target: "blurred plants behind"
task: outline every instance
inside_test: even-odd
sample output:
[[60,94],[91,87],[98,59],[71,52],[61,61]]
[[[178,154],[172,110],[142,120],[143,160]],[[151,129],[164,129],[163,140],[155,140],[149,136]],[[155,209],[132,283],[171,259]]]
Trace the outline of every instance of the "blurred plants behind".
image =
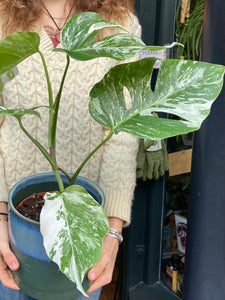
[[[176,33],[178,41],[184,45],[184,47],[179,47],[177,54],[178,58],[186,59],[199,60],[201,43],[201,39],[203,27],[204,9],[205,4],[205,0],[180,0],[178,6],[176,16]],[[183,4],[186,3],[186,6]]]

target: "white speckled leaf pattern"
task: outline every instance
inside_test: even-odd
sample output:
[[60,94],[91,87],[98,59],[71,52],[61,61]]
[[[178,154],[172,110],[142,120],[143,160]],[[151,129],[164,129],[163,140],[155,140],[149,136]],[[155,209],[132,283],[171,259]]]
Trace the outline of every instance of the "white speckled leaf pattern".
[[[198,129],[203,121],[208,115],[212,104],[219,94],[223,85],[223,79],[225,67],[220,65],[215,65],[207,63],[181,60],[166,60],[162,62],[157,79],[154,93],[150,87],[150,84],[155,58],[146,58],[137,62],[127,64],[119,65],[110,70],[100,82],[95,85],[90,94],[91,98],[89,106],[90,112],[93,118],[102,125],[113,128],[115,133],[124,131],[141,138],[147,138],[157,140],[196,130]],[[154,116],[154,112],[162,112],[167,113],[181,117],[181,120],[162,118]],[[124,87],[128,90],[132,101],[131,107],[127,107],[124,95]]]
[[98,42],[93,43],[88,46],[80,48],[77,48],[71,51],[66,50],[67,54],[73,58],[79,60],[88,60],[99,57],[109,57],[121,61],[132,57],[139,51],[145,47],[145,44],[137,37],[127,34],[120,33],[112,36],[106,37]]
[[57,263],[63,273],[71,280],[76,283],[78,289],[85,294],[82,284],[83,279],[87,271],[99,260],[102,249],[102,242],[103,238],[107,233],[109,228],[107,215],[102,208],[82,186],[74,185],[65,189],[63,193],[55,192],[54,195],[48,193],[45,197],[45,204],[42,210],[40,222],[41,224],[41,232],[43,236],[45,249],[50,259]]
[[70,19],[67,23],[63,28],[60,39],[62,46],[66,48],[67,50],[71,50],[88,46],[94,42],[100,30],[105,28],[114,27],[122,29],[121,25],[114,23],[110,23],[104,20],[101,16],[96,13],[92,12],[84,12],[77,15]]

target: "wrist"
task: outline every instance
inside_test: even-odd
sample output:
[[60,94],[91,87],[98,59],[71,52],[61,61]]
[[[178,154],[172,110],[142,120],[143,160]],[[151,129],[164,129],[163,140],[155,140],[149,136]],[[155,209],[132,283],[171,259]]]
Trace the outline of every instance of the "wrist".
[[123,242],[123,237],[121,232],[113,228],[109,228],[109,231],[107,235],[112,237],[116,239],[117,241],[118,239],[119,244]]
[[123,220],[119,218],[115,217],[110,217],[108,218],[109,222],[109,229],[108,236],[109,236],[115,239],[120,243],[118,244],[122,243],[123,239],[122,232],[123,224]]
[[6,213],[0,212],[0,221],[4,221],[7,222],[8,220],[8,213]]
[[8,213],[8,203],[3,201],[0,201],[0,212],[4,213]]
[[115,217],[109,217],[108,219],[109,223],[109,227],[119,231],[120,232],[122,232],[123,226],[123,220],[119,218]]

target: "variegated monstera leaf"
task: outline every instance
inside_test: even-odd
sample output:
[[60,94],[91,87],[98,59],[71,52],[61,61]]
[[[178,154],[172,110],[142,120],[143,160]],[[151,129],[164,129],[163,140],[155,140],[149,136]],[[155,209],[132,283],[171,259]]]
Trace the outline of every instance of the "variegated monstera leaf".
[[[208,116],[212,104],[219,94],[223,86],[224,66],[200,62],[180,60],[166,60],[162,62],[153,92],[151,85],[152,74],[156,58],[148,58],[132,63],[119,65],[111,69],[100,82],[95,85],[90,94],[91,98],[89,106],[92,117],[99,123],[112,129],[115,134],[121,131],[126,132],[138,137],[158,140],[199,129],[204,119]],[[155,113],[166,113],[166,117],[157,117]],[[167,114],[180,117],[177,119],[169,119]]]
[[45,197],[45,204],[41,212],[40,223],[41,232],[43,236],[45,249],[50,259],[57,263],[60,269],[71,281],[75,282],[78,289],[84,294],[86,294],[82,285],[83,280],[88,270],[99,260],[102,249],[102,242],[109,229],[108,224],[108,219],[106,214],[102,208],[84,188],[78,185],[73,185],[66,188],[63,193],[47,193]]

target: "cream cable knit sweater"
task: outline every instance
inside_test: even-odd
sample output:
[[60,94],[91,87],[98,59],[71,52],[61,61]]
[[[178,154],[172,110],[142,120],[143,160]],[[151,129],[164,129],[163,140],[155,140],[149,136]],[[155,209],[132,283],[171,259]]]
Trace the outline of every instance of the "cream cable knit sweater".
[[[85,157],[103,138],[105,134],[105,129],[94,121],[90,116],[88,110],[89,93],[94,84],[101,79],[106,72],[118,62],[108,58],[100,58],[85,62],[71,60],[71,64],[68,72],[62,97],[57,130],[57,157],[58,165],[68,172],[74,172]],[[100,150],[94,156],[85,167],[80,175],[88,178],[98,184],[104,192],[105,198],[105,209],[108,216],[115,216],[124,220],[127,226],[130,221],[131,206],[136,177],[136,155],[138,146],[137,139],[127,134],[123,133],[115,136]],[[9,189],[18,181],[23,178],[36,173],[51,171],[49,164],[36,147],[30,141],[21,130],[15,118],[7,116],[2,121],[0,131],[0,201],[7,201]],[[47,86],[40,56],[36,54],[18,65],[19,74],[10,82],[6,86],[2,96],[3,104],[9,108],[23,107],[28,108],[40,105],[48,105]],[[40,49],[46,60],[54,95],[55,96],[66,62],[65,55],[61,53],[52,53],[53,45],[42,26],[39,30],[41,41]],[[30,133],[48,149],[47,133],[48,109],[39,109],[42,116],[42,120],[30,115],[24,116],[23,123]],[[127,23],[127,27],[130,33],[140,36],[140,26],[136,18],[132,17]]]

